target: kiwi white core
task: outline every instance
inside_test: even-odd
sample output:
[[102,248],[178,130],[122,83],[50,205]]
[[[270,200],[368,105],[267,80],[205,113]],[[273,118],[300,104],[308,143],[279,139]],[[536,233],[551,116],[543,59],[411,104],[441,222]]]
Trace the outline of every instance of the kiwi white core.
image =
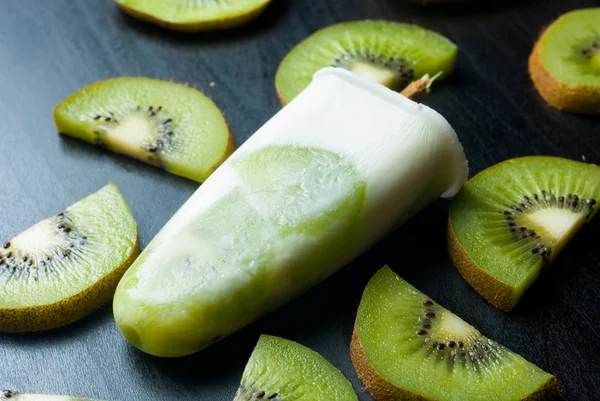
[[57,249],[68,249],[68,242],[65,236],[57,230],[57,223],[53,218],[49,218],[29,228],[18,235],[11,240],[12,248],[17,249],[21,252],[30,256],[33,261],[41,260],[46,257],[48,251],[53,252]]
[[376,82],[387,87],[392,87],[398,83],[400,76],[397,71],[394,71],[390,69],[382,68],[366,63],[356,61],[351,64],[349,70],[366,78]]
[[128,154],[140,156],[145,156],[147,152],[145,148],[155,140],[155,134],[156,128],[150,120],[141,115],[132,114],[126,117],[112,130],[107,131],[106,140],[108,147],[117,151]]
[[540,235],[548,240],[553,247],[568,242],[585,222],[586,215],[582,213],[578,213],[565,209],[555,209],[547,208],[538,210],[525,216],[524,219],[527,220],[531,228]]
[[475,330],[472,326],[456,315],[451,313],[445,312],[441,318],[441,323],[439,327],[441,332],[448,334],[455,335],[459,337],[463,335],[468,332]]

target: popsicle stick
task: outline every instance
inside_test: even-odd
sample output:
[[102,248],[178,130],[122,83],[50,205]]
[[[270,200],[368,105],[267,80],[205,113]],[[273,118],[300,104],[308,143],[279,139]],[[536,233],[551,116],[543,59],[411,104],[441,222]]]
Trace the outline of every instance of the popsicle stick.
[[440,70],[437,74],[430,78],[429,74],[425,74],[422,78],[412,82],[403,89],[400,93],[404,96],[412,100],[417,102],[421,102],[424,97],[430,92],[430,88],[433,83],[442,73]]

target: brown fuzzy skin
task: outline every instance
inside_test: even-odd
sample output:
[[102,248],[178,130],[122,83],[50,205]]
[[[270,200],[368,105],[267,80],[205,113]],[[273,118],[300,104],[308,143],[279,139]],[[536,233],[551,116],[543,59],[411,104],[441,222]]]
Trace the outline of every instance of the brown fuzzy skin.
[[[361,344],[356,323],[355,324],[350,349],[350,356],[358,377],[363,384],[370,395],[377,401],[437,401],[411,392],[401,388],[386,380],[379,374],[371,364]],[[560,391],[557,379],[553,376],[544,386],[520,401],[551,401],[560,399]]]
[[529,58],[529,73],[536,88],[540,94],[548,104],[560,110],[579,113],[596,115],[600,113],[600,87],[592,85],[574,85],[563,82],[552,76],[550,72],[544,67],[540,53],[540,47],[546,31],[544,31],[536,43]]
[[77,321],[111,300],[122,276],[140,253],[139,240],[136,233],[136,242],[129,256],[120,266],[86,289],[75,295],[52,304],[42,305],[26,308],[0,308],[0,332],[22,333],[54,329]]
[[486,272],[478,268],[468,255],[462,246],[458,241],[452,229],[452,225],[450,219],[448,219],[448,248],[451,259],[461,275],[474,289],[494,306],[506,312],[510,311],[514,305],[513,300],[514,289],[508,285],[487,274]]
[[365,353],[359,338],[357,327],[355,322],[350,349],[350,353],[351,359],[357,373],[358,378],[363,384],[368,393],[377,401],[428,401],[428,399],[398,387],[383,378],[370,363]]
[[171,30],[190,33],[199,32],[207,32],[220,30],[224,30],[243,25],[258,17],[270,3],[270,1],[264,5],[245,14],[212,21],[201,21],[193,23],[184,23],[164,21],[152,15],[146,14],[137,10],[129,8],[117,2],[118,7],[127,14],[137,19]]
[[287,103],[281,94],[279,89],[276,84],[276,90],[278,98],[283,108],[284,107],[288,104]]

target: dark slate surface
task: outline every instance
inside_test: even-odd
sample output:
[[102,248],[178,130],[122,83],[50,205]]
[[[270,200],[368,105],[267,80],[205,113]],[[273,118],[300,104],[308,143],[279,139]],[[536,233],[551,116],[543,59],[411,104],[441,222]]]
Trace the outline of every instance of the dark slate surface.
[[[557,112],[545,105],[533,88],[526,72],[526,60],[538,32],[554,18],[571,9],[599,5],[592,0],[501,1],[494,5],[424,8],[409,5],[400,0],[276,0],[263,16],[245,28],[216,34],[182,35],[156,29],[123,16],[110,0],[1,0],[0,7],[0,238],[6,239],[114,180],[124,193],[138,221],[142,245],[146,245],[183,202],[194,192],[195,183],[56,134],[51,108],[70,93],[91,82],[115,76],[140,75],[196,84],[215,100],[227,116],[239,144],[280,108],[272,82],[278,63],[292,46],[316,30],[341,20],[381,18],[417,23],[449,36],[461,49],[455,76],[437,85],[426,102],[450,120],[465,146],[474,173],[506,158],[531,154],[554,155],[600,163],[600,119]],[[294,302],[202,353],[178,360],[160,360],[136,351],[119,335],[108,306],[68,328],[35,335],[0,335],[0,387],[32,392],[63,393],[109,400],[231,400],[246,361],[260,333],[268,333],[293,339],[320,352],[349,378],[363,401],[371,398],[362,391],[349,359],[348,350],[355,311],[367,279],[386,262],[408,281],[497,340],[559,377],[566,401],[597,400],[600,389],[600,337],[596,320],[600,305],[600,272],[599,223],[589,226],[529,292],[513,312],[506,314],[489,305],[463,281],[448,259],[444,230],[448,202],[440,200],[380,243],[367,254]]]

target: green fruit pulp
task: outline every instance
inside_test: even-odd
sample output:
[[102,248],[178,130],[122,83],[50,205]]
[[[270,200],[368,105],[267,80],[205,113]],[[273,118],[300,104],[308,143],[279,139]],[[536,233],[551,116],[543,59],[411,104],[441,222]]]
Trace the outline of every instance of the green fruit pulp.
[[359,237],[357,220],[362,208],[366,186],[350,161],[336,154],[320,149],[289,146],[270,146],[237,158],[230,165],[239,182],[206,211],[191,219],[175,232],[158,236],[134,263],[119,285],[114,304],[116,321],[127,339],[143,351],[160,356],[178,356],[193,353],[230,334],[325,278],[353,255],[351,250]]
[[210,0],[114,0],[119,4],[138,13],[151,16],[158,20],[180,25],[196,25],[205,22],[215,22],[240,18],[268,4],[272,0],[238,0],[232,1]]
[[205,180],[226,155],[230,138],[226,121],[217,106],[207,97],[196,89],[166,81],[135,77],[131,78],[125,77],[98,82],[82,89],[61,102],[54,110],[54,116],[58,131],[163,168],[172,173],[201,182]]
[[[554,377],[506,348],[484,337],[473,327],[449,311],[434,302],[402,279],[386,266],[372,278],[364,292],[357,316],[356,327],[360,341],[369,362],[381,376],[395,386],[422,397],[427,400],[450,401],[454,400],[487,401],[491,400],[514,401],[520,400],[546,386]],[[437,349],[435,344],[445,344],[443,349]],[[474,352],[475,357],[471,358],[468,352]],[[423,329],[427,334],[418,334]]]
[[[534,156],[514,159],[492,166],[472,178],[455,198],[450,208],[450,225],[458,241],[477,268],[514,289],[513,305],[537,278],[543,266],[551,262],[580,228],[594,216],[598,209],[597,204],[592,205],[590,201],[600,201],[600,168],[594,165],[553,157]],[[578,195],[577,208],[567,207],[574,198],[568,199],[569,195]],[[551,251],[549,257],[543,257],[541,244]],[[533,231],[541,238],[533,237],[522,239],[519,235],[528,235]],[[550,198],[550,202],[543,202],[544,196],[543,190]],[[565,198],[561,205],[559,200],[561,196]],[[512,208],[521,209],[522,213]],[[521,227],[526,227],[522,234]]]
[[272,336],[262,335],[257,344],[244,371],[240,387],[233,401],[267,400],[278,401],[290,400],[301,401],[347,401],[358,400],[349,381],[332,365],[317,353],[295,342]]
[[[296,46],[283,60],[276,74],[276,85],[281,98],[287,103],[300,93],[311,81],[314,73],[327,66],[342,66],[373,79],[393,89],[403,89],[395,86],[400,82],[406,84],[405,78],[418,79],[427,74],[433,75],[441,71],[442,78],[451,74],[454,68],[457,52],[457,46],[444,37],[436,33],[414,25],[385,21],[367,21],[360,21],[341,23],[320,30]],[[398,57],[402,59],[403,71],[410,74],[406,77],[396,74],[397,70],[396,66]]]
[[[52,218],[42,221],[11,241],[12,247],[0,250],[0,256],[6,261],[7,252],[12,253],[12,258],[21,258],[25,255],[29,259],[12,271],[0,265],[0,308],[21,308],[51,304],[73,296],[92,286],[120,266],[129,258],[137,241],[137,232],[136,223],[126,202],[115,184],[110,183],[98,191],[67,208],[63,213],[70,221],[68,226],[73,228],[68,235],[72,237],[73,248],[59,247],[63,237],[59,230],[60,220],[56,221]],[[16,244],[24,244],[18,249],[12,249]],[[63,250],[71,250],[67,256],[63,254]],[[85,244],[80,245],[84,237]]]
[[600,8],[590,8],[577,10],[564,14],[547,29],[541,42],[540,55],[544,67],[557,79],[568,84],[600,86]]

